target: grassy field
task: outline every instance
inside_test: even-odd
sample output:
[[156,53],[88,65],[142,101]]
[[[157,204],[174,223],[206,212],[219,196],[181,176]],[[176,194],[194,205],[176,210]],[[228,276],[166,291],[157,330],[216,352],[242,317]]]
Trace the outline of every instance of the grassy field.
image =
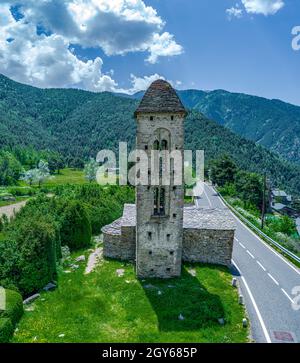
[[[95,271],[88,275],[83,275],[85,262],[78,270],[71,273],[59,272],[59,287],[55,292],[42,293],[41,298],[32,305],[34,311],[26,311],[12,342],[247,342],[248,330],[242,327],[242,320],[244,316],[244,308],[237,303],[238,298],[237,291],[231,287],[231,276],[228,270],[222,267],[202,265],[184,266],[182,277],[170,280],[145,280],[141,281],[136,279],[133,265],[111,260],[105,260]],[[116,269],[125,269],[124,277],[117,277]],[[218,318],[225,318],[225,326],[218,324]],[[195,278],[188,271],[191,267],[197,272]],[[185,320],[177,319],[181,313]]]
[[73,169],[67,168],[60,171],[60,174],[56,174],[50,179],[42,185],[45,186],[51,186],[65,184],[69,183],[70,184],[81,184],[88,183],[85,178],[84,175],[83,170]]

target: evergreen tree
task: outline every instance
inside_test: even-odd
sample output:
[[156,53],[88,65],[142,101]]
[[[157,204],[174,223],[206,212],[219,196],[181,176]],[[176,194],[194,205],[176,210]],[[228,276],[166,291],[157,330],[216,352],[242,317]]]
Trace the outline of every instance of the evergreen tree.
[[237,169],[237,167],[234,161],[227,155],[222,155],[219,159],[215,160],[212,162],[210,175],[211,181],[219,186],[223,186],[227,184],[233,183]]
[[97,171],[99,167],[99,166],[96,160],[92,158],[90,158],[89,162],[85,164],[84,170],[85,178],[90,182],[95,181],[96,179]]

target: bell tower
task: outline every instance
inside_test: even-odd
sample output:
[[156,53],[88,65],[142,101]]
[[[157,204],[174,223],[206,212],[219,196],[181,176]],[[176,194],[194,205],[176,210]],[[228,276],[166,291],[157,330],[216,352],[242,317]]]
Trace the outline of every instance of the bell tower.
[[170,84],[163,80],[154,81],[146,92],[135,113],[137,128],[136,149],[146,151],[149,160],[148,185],[136,185],[136,206],[137,210],[136,231],[136,270],[137,276],[143,278],[147,277],[168,278],[180,276],[181,272],[182,254],[183,224],[184,191],[183,172],[184,150],[184,122],[186,111],[177,94]]

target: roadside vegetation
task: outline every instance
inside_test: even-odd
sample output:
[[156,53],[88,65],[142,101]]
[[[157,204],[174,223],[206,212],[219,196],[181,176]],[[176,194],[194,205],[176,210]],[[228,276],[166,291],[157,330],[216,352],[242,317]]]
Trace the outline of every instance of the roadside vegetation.
[[233,160],[225,156],[213,162],[211,170],[210,177],[213,183],[217,185],[217,189],[221,194],[234,208],[254,225],[261,230],[267,235],[295,254],[300,256],[300,237],[297,231],[295,220],[288,216],[272,212],[268,203],[267,192],[265,196],[265,204],[266,210],[264,228],[262,229],[261,223],[263,203],[263,177],[258,174],[245,172],[237,167]]

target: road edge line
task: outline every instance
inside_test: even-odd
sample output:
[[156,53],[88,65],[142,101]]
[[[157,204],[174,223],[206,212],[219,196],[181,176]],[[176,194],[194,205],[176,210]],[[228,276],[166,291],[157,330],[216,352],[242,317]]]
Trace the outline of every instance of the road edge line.
[[267,343],[272,343],[270,336],[267,330],[266,326],[259,310],[256,303],[254,298],[248,285],[245,279],[236,263],[235,263],[233,259],[232,262],[233,264],[240,274],[240,276],[244,284],[246,289],[254,308],[258,318],[265,337]]

